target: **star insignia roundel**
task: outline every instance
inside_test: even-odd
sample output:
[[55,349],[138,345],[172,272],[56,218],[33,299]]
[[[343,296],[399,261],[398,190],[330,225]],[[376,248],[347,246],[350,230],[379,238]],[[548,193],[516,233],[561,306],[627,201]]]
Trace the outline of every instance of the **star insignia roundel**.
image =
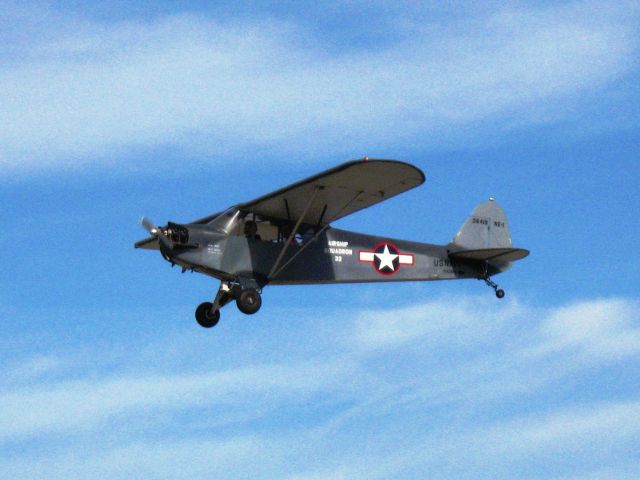
[[371,251],[359,251],[359,261],[372,264],[377,272],[384,275],[392,275],[398,271],[401,265],[413,265],[414,261],[413,255],[401,253],[397,247],[391,243],[387,242],[381,242],[375,246]]

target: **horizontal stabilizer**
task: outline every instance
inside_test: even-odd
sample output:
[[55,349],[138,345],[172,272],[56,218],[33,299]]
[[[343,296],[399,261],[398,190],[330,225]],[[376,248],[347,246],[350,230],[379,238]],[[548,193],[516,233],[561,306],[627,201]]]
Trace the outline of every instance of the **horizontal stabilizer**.
[[495,261],[507,263],[519,260],[529,255],[529,251],[525,249],[513,248],[489,248],[485,249],[478,249],[466,250],[450,253],[449,256],[453,261],[458,259],[462,260],[483,261]]

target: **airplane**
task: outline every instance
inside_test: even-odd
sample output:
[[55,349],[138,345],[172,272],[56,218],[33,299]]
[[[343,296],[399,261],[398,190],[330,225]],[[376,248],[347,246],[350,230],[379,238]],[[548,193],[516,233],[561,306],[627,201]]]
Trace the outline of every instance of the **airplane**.
[[169,222],[161,228],[142,216],[141,223],[151,236],[135,243],[135,248],[159,250],[164,259],[174,265],[219,279],[220,286],[212,302],[200,303],[195,312],[196,321],[203,327],[211,328],[219,322],[221,308],[234,300],[239,310],[245,314],[255,314],[262,305],[262,289],[268,285],[300,285],[369,282],[424,281],[459,279],[480,279],[493,289],[497,298],[503,298],[505,293],[491,277],[510,268],[512,263],[527,256],[528,250],[513,247],[505,212],[493,198],[477,206],[451,241],[445,245],[435,245],[358,233],[331,227],[332,222],[423,184],[426,176],[419,168],[398,160],[365,159],[350,161],[255,199],[185,224]]

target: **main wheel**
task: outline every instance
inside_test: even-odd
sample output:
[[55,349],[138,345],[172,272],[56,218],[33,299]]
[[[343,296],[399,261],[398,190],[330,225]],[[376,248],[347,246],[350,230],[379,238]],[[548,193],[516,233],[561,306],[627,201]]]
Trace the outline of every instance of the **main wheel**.
[[257,290],[253,289],[243,289],[239,295],[236,300],[237,307],[242,313],[249,314],[254,314],[260,309],[261,305],[261,295]]
[[195,312],[195,317],[199,325],[205,328],[210,328],[215,326],[219,322],[220,316],[220,310],[211,311],[213,304],[209,302],[204,302],[198,306]]
[[501,299],[502,298],[506,295],[505,294],[504,290],[500,289],[497,289],[495,293],[497,298]]

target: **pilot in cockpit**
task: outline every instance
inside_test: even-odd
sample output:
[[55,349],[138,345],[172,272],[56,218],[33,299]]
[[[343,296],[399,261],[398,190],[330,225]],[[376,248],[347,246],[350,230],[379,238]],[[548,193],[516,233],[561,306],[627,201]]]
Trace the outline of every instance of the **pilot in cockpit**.
[[249,239],[260,240],[261,238],[259,234],[258,233],[258,228],[256,222],[251,220],[247,220],[244,224],[244,235]]

